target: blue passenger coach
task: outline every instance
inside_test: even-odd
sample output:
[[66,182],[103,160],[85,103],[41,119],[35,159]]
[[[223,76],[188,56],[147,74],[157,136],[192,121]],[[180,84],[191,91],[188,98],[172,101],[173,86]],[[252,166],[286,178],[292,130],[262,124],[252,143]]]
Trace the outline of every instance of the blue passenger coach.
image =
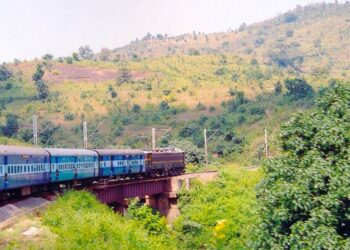
[[50,155],[51,161],[51,182],[57,182],[68,181],[77,179],[81,179],[98,177],[98,156],[96,152],[90,150],[82,149],[73,149],[51,148],[46,148]]
[[49,156],[48,152],[42,149],[37,148],[33,148],[12,146],[0,145],[0,191],[8,189],[14,189],[27,186],[31,186],[43,184],[47,184],[49,181],[50,164],[49,163]]
[[127,174],[138,173],[144,173],[146,169],[145,164],[145,154],[142,150],[128,149],[95,149],[99,156],[100,168],[100,176],[114,176]]

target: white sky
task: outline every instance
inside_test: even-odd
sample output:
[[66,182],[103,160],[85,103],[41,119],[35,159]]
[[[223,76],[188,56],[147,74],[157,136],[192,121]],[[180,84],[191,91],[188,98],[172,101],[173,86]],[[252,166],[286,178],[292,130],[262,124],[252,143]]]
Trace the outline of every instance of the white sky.
[[82,45],[88,45],[95,51],[99,51],[102,47],[113,48],[125,45],[132,40],[143,37],[147,32],[154,34],[159,33],[173,35],[192,32],[193,30],[207,33],[225,31],[231,28],[235,29],[243,22],[249,24],[267,19],[275,16],[293,8],[297,5],[305,5],[316,1],[307,0],[0,0],[0,62],[11,61],[15,58],[22,59],[31,59],[35,57],[40,57],[46,53],[50,53],[56,56],[66,56],[77,50]]

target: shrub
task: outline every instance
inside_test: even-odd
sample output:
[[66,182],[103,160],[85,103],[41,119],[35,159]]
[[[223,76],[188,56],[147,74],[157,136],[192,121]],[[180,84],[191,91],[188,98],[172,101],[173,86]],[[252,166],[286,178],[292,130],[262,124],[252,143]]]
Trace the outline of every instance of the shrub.
[[132,108],[132,112],[137,113],[138,113],[142,110],[141,109],[140,105],[136,104],[134,104]]
[[154,235],[160,235],[164,234],[168,231],[166,219],[164,217],[160,216],[159,212],[153,213],[152,209],[145,204],[141,204],[138,199],[134,199],[128,208],[128,213],[131,218],[138,221],[147,230],[149,234]]
[[293,37],[294,33],[294,31],[289,29],[288,28],[285,32],[285,36],[288,37]]
[[36,81],[34,82],[41,80],[44,75],[43,65],[42,64],[38,64],[36,67],[36,69],[32,77],[33,81]]
[[18,116],[14,114],[10,113],[8,115],[7,113],[5,117],[6,121],[5,126],[2,127],[2,131],[3,135],[7,136],[8,137],[14,136],[17,132],[19,128],[18,120]]
[[215,112],[216,110],[215,106],[211,105],[209,107],[209,111],[211,112]]
[[92,250],[123,249],[147,249],[151,250],[158,249],[165,249],[168,244],[162,243],[159,238],[151,236],[143,229],[142,224],[134,220],[128,220],[117,214],[111,209],[105,205],[98,202],[94,196],[87,192],[79,191],[71,191],[60,197],[49,206],[42,219],[45,225],[49,227],[54,234],[58,235],[56,245],[57,249],[88,249]]
[[180,211],[180,215],[174,224],[175,231],[178,232],[178,249],[249,249],[249,244],[252,227],[257,219],[256,209],[257,203],[255,197],[255,187],[260,178],[260,172],[255,172],[234,170],[234,168],[224,167],[216,180],[204,185],[197,183],[191,183],[191,191],[181,191],[178,203]]
[[66,63],[69,64],[73,64],[73,58],[71,57],[66,57],[65,60]]
[[167,96],[170,95],[171,91],[172,90],[167,90],[169,89],[165,90],[162,91],[163,95]]
[[127,68],[122,68],[119,73],[118,77],[117,78],[117,84],[121,84],[126,83],[130,81],[132,76],[130,72]]
[[5,86],[6,91],[7,90],[9,90],[13,87],[13,83],[11,82],[7,82]]
[[279,82],[278,82],[274,85],[274,89],[275,95],[280,95],[282,93],[283,85]]
[[287,91],[286,95],[291,97],[294,99],[299,99],[304,98],[310,96],[312,96],[314,91],[313,90],[311,86],[307,83],[305,79],[286,79],[284,83],[287,90]]
[[45,121],[42,125],[40,131],[39,129],[39,134],[40,142],[45,145],[51,146],[55,144],[55,140],[54,137],[55,133],[59,130],[60,126],[59,125],[55,125],[53,122],[49,121]]
[[39,99],[45,100],[43,99],[46,99],[49,95],[49,91],[48,86],[43,80],[39,80],[35,82],[35,83],[37,90]]
[[292,13],[288,13],[284,15],[284,23],[292,23],[297,21],[298,20],[298,16]]
[[0,81],[5,81],[10,79],[13,75],[12,71],[11,71],[7,68],[5,64],[2,64],[0,67]]
[[261,107],[252,107],[250,110],[250,114],[253,115],[264,115],[265,113],[265,109]]
[[81,46],[78,51],[79,51],[79,54],[80,58],[90,60],[92,59],[94,54],[93,53],[92,49],[87,45],[85,46]]
[[265,177],[260,186],[258,195],[261,206],[260,214],[261,220],[256,232],[255,249],[349,249],[350,229],[349,211],[350,203],[350,186],[349,182],[350,174],[350,161],[349,157],[350,141],[350,125],[349,121],[350,113],[350,87],[337,86],[328,90],[316,102],[316,109],[309,113],[300,113],[292,118],[282,129],[281,135],[283,155],[270,160],[264,164]]
[[227,73],[227,69],[225,68],[218,68],[218,69],[214,71],[214,74],[218,76],[222,76],[226,74]]
[[67,121],[71,121],[75,119],[76,117],[74,113],[69,112],[64,115],[64,119]]
[[199,50],[198,50],[194,48],[190,48],[188,51],[188,55],[193,56],[199,55],[200,54]]
[[33,131],[30,129],[20,129],[17,133],[17,137],[21,139],[26,142],[30,142],[33,138]]
[[198,111],[202,111],[206,110],[207,107],[203,104],[200,102],[199,102],[196,107],[195,110]]
[[112,90],[111,92],[110,90],[111,98],[116,98],[118,96],[116,91],[115,90]]

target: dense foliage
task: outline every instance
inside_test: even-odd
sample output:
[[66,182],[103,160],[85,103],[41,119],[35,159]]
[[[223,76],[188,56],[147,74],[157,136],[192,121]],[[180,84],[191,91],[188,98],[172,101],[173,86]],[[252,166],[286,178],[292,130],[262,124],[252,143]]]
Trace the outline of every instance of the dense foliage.
[[259,189],[259,202],[262,206],[260,227],[257,232],[256,249],[350,249],[350,167],[350,86],[333,86],[327,91],[323,91],[323,96],[316,101],[317,108],[312,113],[300,113],[282,128],[282,138],[283,156],[268,161],[264,167],[266,175]]
[[13,75],[12,71],[9,70],[5,64],[1,64],[3,65],[0,65],[0,81],[5,81],[11,78]]
[[178,240],[178,249],[248,249],[248,245],[252,227],[257,219],[256,211],[255,186],[260,178],[260,173],[255,171],[241,171],[230,168],[222,170],[219,179],[206,185],[198,183],[192,183],[191,191],[184,191],[179,199],[179,203],[181,214],[174,226]]
[[66,194],[60,198],[48,208],[43,218],[44,223],[59,237],[55,247],[57,249],[74,249],[78,250],[83,249],[95,250],[108,249],[123,249],[127,250],[132,249],[165,249],[165,246],[161,243],[159,239],[148,234],[139,223],[131,220],[127,220],[106,206],[98,202],[94,196],[86,192],[78,192],[74,191]]
[[141,204],[138,199],[136,199],[129,205],[128,209],[128,213],[129,217],[140,222],[143,226],[148,232],[149,234],[153,235],[164,236],[168,231],[166,219],[159,214],[159,212],[153,212],[152,209],[145,204]]

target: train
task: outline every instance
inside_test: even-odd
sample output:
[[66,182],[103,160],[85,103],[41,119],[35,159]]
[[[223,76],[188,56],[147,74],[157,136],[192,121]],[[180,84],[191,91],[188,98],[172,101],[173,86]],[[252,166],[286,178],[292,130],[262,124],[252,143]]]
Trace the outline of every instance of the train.
[[179,149],[174,148],[158,149],[154,151],[146,151],[135,149],[78,149],[56,148],[38,148],[0,145],[0,193],[8,193],[11,191],[19,191],[21,195],[26,195],[31,194],[34,190],[47,189],[50,187],[57,187],[61,185],[70,185],[78,183],[91,183],[100,179],[115,180],[130,178],[143,178],[159,176],[177,175],[185,172],[185,152]]

